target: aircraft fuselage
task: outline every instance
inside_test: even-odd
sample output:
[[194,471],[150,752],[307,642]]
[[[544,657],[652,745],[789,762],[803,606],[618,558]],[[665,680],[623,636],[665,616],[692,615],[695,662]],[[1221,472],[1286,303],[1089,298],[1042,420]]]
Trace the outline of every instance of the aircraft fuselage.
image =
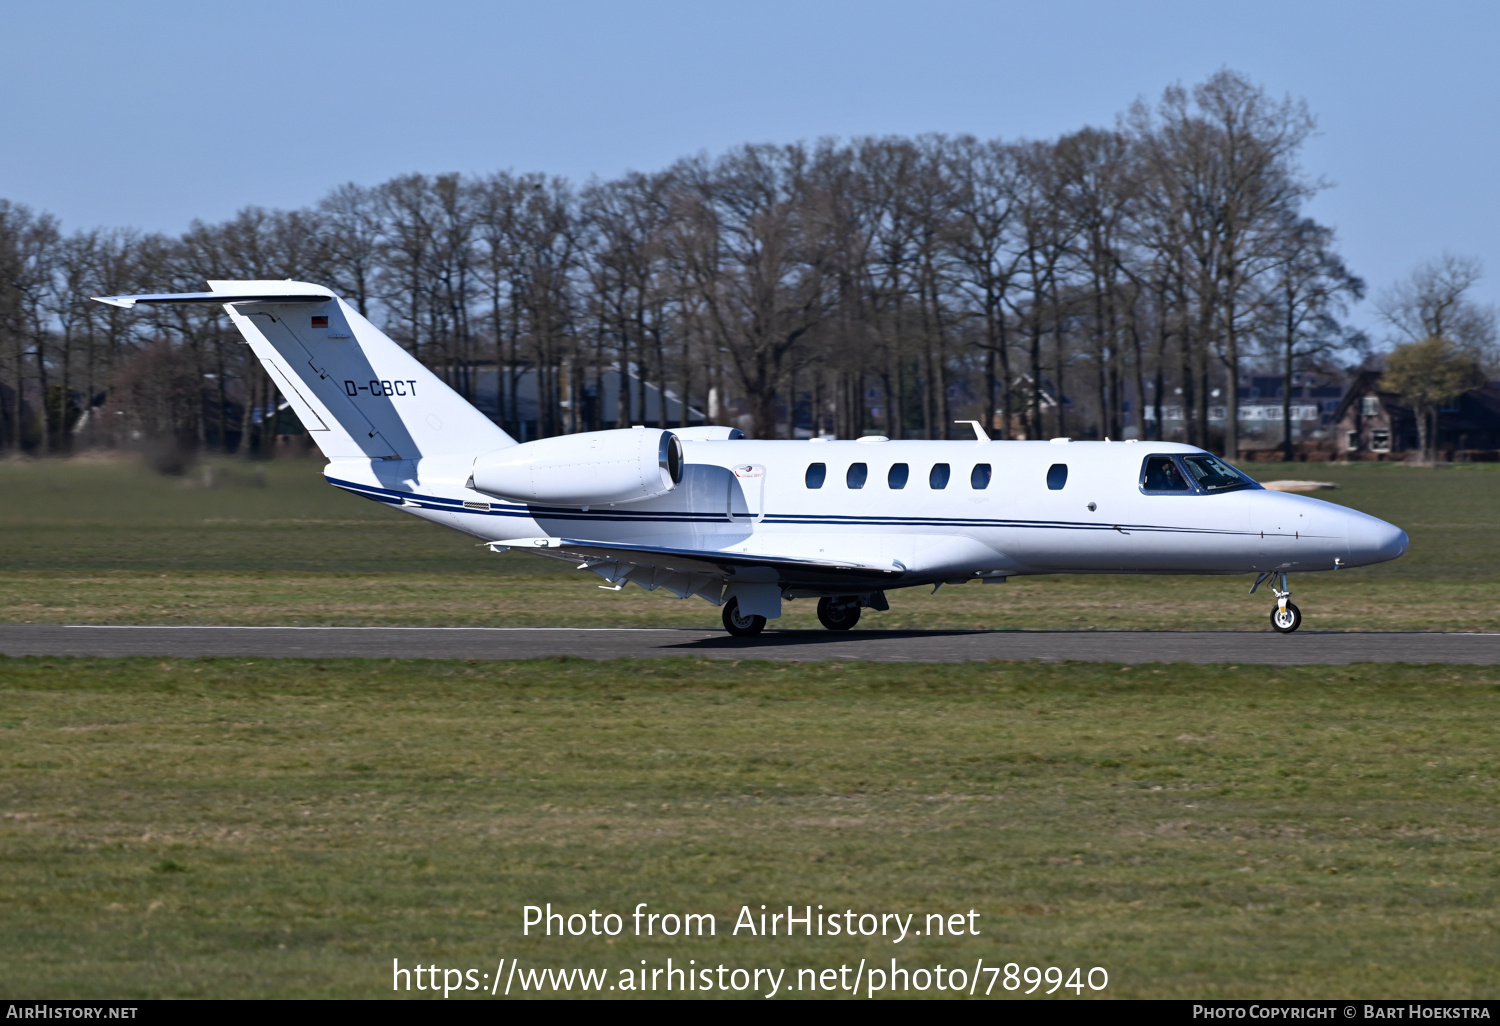
[[[1406,551],[1406,535],[1391,524],[1336,504],[1247,485],[1215,494],[1203,490],[1151,491],[1142,482],[1147,457],[1203,456],[1199,447],[1164,442],[766,441],[684,441],[685,467],[676,489],[658,498],[612,506],[569,508],[508,503],[466,488],[467,463],[437,459],[410,462],[337,461],[327,468],[330,482],[489,541],[554,537],[587,538],[601,542],[778,555],[796,559],[894,565],[903,572],[885,588],[976,578],[1055,573],[1230,574],[1332,570],[1390,560]],[[799,583],[831,595],[843,587],[838,580]]]

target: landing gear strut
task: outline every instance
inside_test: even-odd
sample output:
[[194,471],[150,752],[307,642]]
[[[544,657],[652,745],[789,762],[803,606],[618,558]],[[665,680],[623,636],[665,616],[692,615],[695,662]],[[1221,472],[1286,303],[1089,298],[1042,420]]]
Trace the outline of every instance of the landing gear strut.
[[1291,592],[1287,580],[1287,576],[1284,572],[1260,573],[1251,590],[1252,595],[1261,584],[1272,578],[1277,580],[1272,585],[1272,590],[1277,598],[1277,606],[1272,612],[1270,617],[1272,626],[1275,631],[1285,634],[1295,632],[1300,626],[1303,617],[1298,607],[1289,601]]
[[860,618],[860,604],[858,598],[851,596],[839,597],[825,596],[818,601],[817,614],[820,623],[827,629],[837,631],[846,631],[854,627]]
[[723,607],[722,619],[725,628],[732,636],[745,637],[757,635],[763,630],[767,622],[764,616],[752,614],[746,615],[740,613],[737,598],[731,598]]

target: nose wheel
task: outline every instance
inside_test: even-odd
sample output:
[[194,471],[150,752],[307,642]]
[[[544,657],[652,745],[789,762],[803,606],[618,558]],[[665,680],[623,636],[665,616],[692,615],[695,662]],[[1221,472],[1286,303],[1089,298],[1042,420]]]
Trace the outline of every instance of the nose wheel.
[[1270,617],[1272,628],[1279,633],[1288,634],[1296,631],[1301,626],[1302,616],[1299,608],[1290,601],[1290,590],[1285,572],[1260,574],[1251,589],[1252,595],[1261,584],[1272,578],[1277,580],[1272,585],[1272,590],[1277,599],[1277,606],[1272,611]]
[[1281,633],[1290,633],[1296,631],[1301,624],[1302,616],[1298,607],[1289,601],[1284,606],[1280,605],[1272,611],[1270,619],[1274,630]]

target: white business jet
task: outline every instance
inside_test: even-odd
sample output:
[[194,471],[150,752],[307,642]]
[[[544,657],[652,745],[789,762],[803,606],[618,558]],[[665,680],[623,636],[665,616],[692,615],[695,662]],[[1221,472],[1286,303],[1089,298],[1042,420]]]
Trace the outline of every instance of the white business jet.
[[512,549],[569,561],[602,577],[614,591],[628,583],[718,604],[731,635],[757,635],[789,599],[816,599],[819,619],[830,631],[851,629],[865,607],[885,611],[889,589],[1041,574],[1257,574],[1251,593],[1269,579],[1277,601],[1270,618],[1275,631],[1290,633],[1300,626],[1301,612],[1289,600],[1288,573],[1364,566],[1400,557],[1409,545],[1404,531],[1373,517],[1312,498],[1269,491],[1211,454],[1190,445],[1158,442],[991,441],[973,421],[974,441],[894,441],[872,436],[849,441],[757,441],[722,426],[669,431],[639,427],[590,432],[518,443],[342,300],[321,286],[290,281],[209,281],[211,292],[100,298],[107,304],[220,303],[326,457],[330,484],[479,538],[496,552]]

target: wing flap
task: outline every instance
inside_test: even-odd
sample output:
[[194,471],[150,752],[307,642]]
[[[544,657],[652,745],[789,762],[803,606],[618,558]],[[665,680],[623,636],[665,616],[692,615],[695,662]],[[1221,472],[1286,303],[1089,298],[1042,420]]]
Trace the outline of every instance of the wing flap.
[[905,574],[905,568],[897,564],[862,564],[849,561],[817,560],[751,553],[676,548],[612,542],[549,537],[498,541],[495,546],[584,561],[607,560],[650,566],[675,572],[720,574],[727,578],[739,577],[744,570],[771,569],[783,577],[810,579],[857,577],[872,581],[894,581]]

